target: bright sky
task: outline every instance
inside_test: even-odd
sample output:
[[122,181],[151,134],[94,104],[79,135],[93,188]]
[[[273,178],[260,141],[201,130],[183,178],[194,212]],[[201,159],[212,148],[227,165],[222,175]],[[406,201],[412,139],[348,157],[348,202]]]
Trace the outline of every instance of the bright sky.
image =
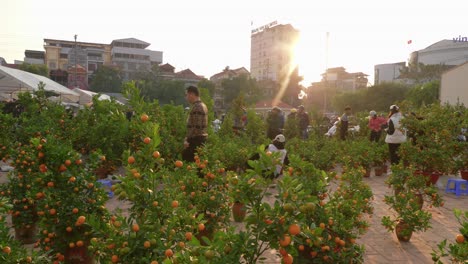
[[[232,68],[243,67],[250,68],[250,33],[252,29],[276,20],[281,24],[290,23],[302,33],[298,49],[299,72],[305,79],[303,85],[308,85],[313,81],[319,81],[326,67],[344,67],[350,72],[360,71],[370,75],[370,82],[373,83],[374,64],[407,61],[410,52],[424,48],[440,40],[468,36],[467,2],[462,0],[426,1],[395,0],[391,1],[347,0],[308,1],[290,0],[286,1],[268,0],[239,0],[235,1],[181,0],[160,1],[154,0],[113,1],[95,0],[65,1],[53,0],[2,0],[0,12],[0,56],[11,62],[24,59],[24,49],[43,50],[43,38],[70,40],[77,34],[78,41],[108,43],[115,39],[134,37],[152,44],[149,49],[163,51],[163,62],[172,64],[178,70],[189,68],[197,74],[208,78],[228,66]],[[326,32],[330,32],[328,53],[326,57]],[[413,40],[409,46],[407,40]]]

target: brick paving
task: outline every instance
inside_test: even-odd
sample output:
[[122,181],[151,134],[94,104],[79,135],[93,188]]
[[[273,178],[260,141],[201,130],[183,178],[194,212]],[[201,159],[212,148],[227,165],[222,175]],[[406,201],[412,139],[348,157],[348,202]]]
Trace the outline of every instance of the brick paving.
[[[445,194],[445,185],[449,177],[460,177],[455,175],[441,177],[438,182],[439,192],[445,201],[444,207],[438,208],[427,208],[432,214],[433,218],[431,221],[432,228],[426,232],[420,233],[413,233],[410,242],[399,242],[394,233],[389,233],[380,223],[382,216],[388,213],[388,209],[383,200],[385,194],[389,194],[391,191],[385,184],[386,175],[380,176],[374,176],[372,173],[370,178],[364,178],[364,181],[370,185],[374,194],[374,212],[373,216],[369,218],[370,227],[367,233],[357,240],[357,243],[364,245],[366,250],[365,252],[364,263],[388,264],[393,263],[433,263],[431,259],[431,253],[438,243],[445,239],[453,242],[456,236],[459,232],[459,225],[452,211],[456,208],[464,210],[468,210],[468,195],[457,197],[452,193]],[[107,206],[110,210],[114,210],[118,207],[124,211],[131,205],[119,201],[114,197],[108,201]],[[263,263],[271,264],[276,263],[281,263],[275,250],[270,250],[263,255],[267,258]],[[6,182],[6,173],[0,173],[0,184]],[[450,263],[449,259],[444,259],[443,263]]]

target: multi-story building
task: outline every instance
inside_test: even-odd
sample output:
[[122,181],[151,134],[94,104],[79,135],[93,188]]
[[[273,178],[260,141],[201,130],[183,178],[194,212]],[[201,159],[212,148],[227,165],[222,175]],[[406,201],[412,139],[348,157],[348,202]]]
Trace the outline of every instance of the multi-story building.
[[[84,68],[86,75],[83,82],[80,82],[80,88],[84,89],[88,89],[88,80],[92,78],[92,75],[100,65],[111,65],[112,63],[110,54],[110,45],[98,43],[78,42],[64,40],[44,39],[45,59],[45,63],[50,71],[50,78],[69,87],[75,86],[77,82],[67,83],[70,78],[74,80],[82,79],[82,74],[81,72]],[[78,74],[78,71],[80,71],[78,78],[67,76],[71,74]]]
[[216,74],[210,77],[210,81],[214,82],[215,88],[213,98],[214,102],[214,106],[215,112],[219,113],[225,108],[223,92],[222,81],[226,79],[230,79],[243,75],[248,75],[250,74],[248,70],[247,69],[243,67],[235,69],[230,70],[227,66],[223,71]]
[[331,88],[335,88],[342,91],[351,91],[353,92],[359,89],[367,87],[368,81],[367,77],[368,75],[361,72],[350,73],[346,72],[345,68],[341,67],[337,67],[335,68],[331,68],[327,69],[326,73],[322,73],[322,82],[327,87]]
[[399,76],[400,78],[400,70],[401,70],[406,66],[406,62],[397,62],[399,63],[395,63],[379,64],[374,66],[374,85],[376,85],[380,84],[384,82],[395,82],[400,81]]
[[45,52],[43,51],[29,50],[25,50],[25,53],[24,62],[30,64],[37,64],[41,65],[45,64]]
[[298,66],[294,64],[293,52],[299,37],[299,31],[289,24],[277,24],[276,21],[251,31],[251,47],[250,72],[252,77],[258,80],[271,80],[279,83],[291,73]]
[[111,45],[112,62],[118,65],[121,70],[122,76],[124,80],[134,79],[135,73],[141,70],[150,70],[152,65],[162,63],[163,55],[161,51],[154,51],[146,49],[150,44],[146,42],[133,38],[129,38],[125,39],[120,39],[112,41]]
[[461,39],[454,39],[452,40],[446,39],[435,43],[429,46],[424,49],[411,53],[410,58],[410,64],[414,65],[418,65],[420,63],[427,65],[443,64],[446,65],[460,65],[468,61],[468,41]]
[[[82,42],[77,42],[64,40],[44,39],[44,44],[45,54],[44,63],[49,67],[51,79],[59,82],[70,87],[75,85],[75,80],[81,80],[83,68],[86,74],[83,82],[79,82],[81,89],[88,89],[88,82],[97,69],[102,65],[116,65],[120,68],[123,79],[128,80],[133,78],[136,71],[150,68],[152,64],[158,64],[162,62],[162,52],[146,49],[150,44],[134,38],[123,39],[115,40],[109,44]],[[78,74],[77,78],[70,77],[69,74]],[[73,80],[70,84],[68,80]]]
[[175,67],[168,63],[164,64],[159,66],[159,74],[163,79],[170,80],[179,81],[183,82],[186,87],[191,86],[189,85],[197,86],[198,82],[205,78],[204,77],[196,74],[193,71],[189,69],[185,69],[181,71],[177,72],[175,72]]

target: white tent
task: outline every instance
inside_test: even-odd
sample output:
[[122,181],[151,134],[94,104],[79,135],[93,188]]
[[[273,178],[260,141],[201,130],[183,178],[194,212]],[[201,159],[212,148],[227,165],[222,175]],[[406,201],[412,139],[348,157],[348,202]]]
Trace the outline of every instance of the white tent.
[[79,94],[62,85],[43,76],[38,75],[31,73],[23,71],[2,66],[0,66],[0,100],[17,99],[19,93],[25,92],[29,91],[30,92],[38,90],[38,84],[41,82],[45,84],[44,90],[56,93],[61,101],[66,102],[79,102]]
[[[86,90],[83,90],[79,88],[75,88],[71,91],[77,92],[75,93],[79,94],[79,104],[82,105],[88,104],[92,103],[92,100],[93,96],[97,95],[98,93]],[[108,95],[104,94],[100,94],[100,97],[99,95],[98,100],[111,100],[111,97]],[[118,102],[118,103],[122,104],[119,102]]]

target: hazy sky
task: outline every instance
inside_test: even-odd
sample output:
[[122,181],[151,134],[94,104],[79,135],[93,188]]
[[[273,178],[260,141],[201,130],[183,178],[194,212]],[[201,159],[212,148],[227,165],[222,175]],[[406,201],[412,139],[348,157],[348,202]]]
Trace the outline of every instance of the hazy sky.
[[[152,44],[149,49],[163,51],[163,62],[172,64],[178,70],[189,68],[197,74],[209,77],[228,66],[232,68],[243,67],[250,68],[250,33],[252,29],[276,20],[280,23],[290,23],[302,33],[298,49],[298,60],[301,75],[305,77],[304,86],[321,79],[320,74],[328,67],[344,66],[350,72],[360,71],[370,75],[370,82],[373,82],[373,69],[375,64],[407,61],[410,52],[424,48],[440,40],[461,36],[468,36],[468,2],[451,0],[441,1],[418,1],[404,0],[382,1],[360,0],[353,1],[345,0],[312,1],[240,0],[235,1],[211,0],[168,0],[164,1],[150,0],[115,1],[93,0],[68,1],[50,0],[2,0],[0,12],[0,55],[10,63],[14,60],[24,60],[24,49],[43,50],[43,38],[73,40],[73,35],[78,34],[78,41],[108,43],[115,39],[134,37]],[[327,64],[326,47],[326,32],[330,32]],[[409,46],[407,40],[413,40]]]

